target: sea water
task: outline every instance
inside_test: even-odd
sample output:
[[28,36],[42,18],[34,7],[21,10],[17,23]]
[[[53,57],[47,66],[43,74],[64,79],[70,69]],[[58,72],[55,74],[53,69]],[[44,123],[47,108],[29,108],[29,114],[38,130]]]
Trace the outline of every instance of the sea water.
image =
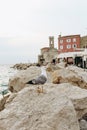
[[0,93],[1,95],[3,91],[6,91],[7,94],[8,88],[9,79],[13,76],[15,76],[13,75],[17,73],[17,70],[12,68],[13,65],[0,65]]

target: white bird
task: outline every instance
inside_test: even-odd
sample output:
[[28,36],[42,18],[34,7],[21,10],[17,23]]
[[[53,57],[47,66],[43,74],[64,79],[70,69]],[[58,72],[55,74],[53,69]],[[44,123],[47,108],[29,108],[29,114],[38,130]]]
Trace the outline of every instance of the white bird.
[[44,66],[42,66],[41,69],[41,75],[39,76],[35,79],[33,79],[27,82],[26,84],[35,84],[33,85],[38,84],[43,84],[47,81],[47,77],[46,70]]

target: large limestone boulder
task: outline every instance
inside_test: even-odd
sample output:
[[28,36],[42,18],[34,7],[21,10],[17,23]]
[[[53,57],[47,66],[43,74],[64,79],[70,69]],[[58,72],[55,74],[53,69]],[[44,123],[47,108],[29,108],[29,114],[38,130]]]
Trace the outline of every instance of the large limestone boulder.
[[[51,63],[48,63],[46,67],[46,70],[49,72],[53,72],[55,70],[61,69],[62,65],[60,68],[59,64],[55,64],[55,65]],[[63,66],[63,68],[64,68],[64,67]]]
[[41,72],[41,71],[40,67],[32,66],[30,67],[26,70],[22,70],[17,73],[13,78],[12,76],[10,80],[9,81],[9,90],[12,92],[17,92],[24,88],[26,86],[26,82],[32,79],[37,77]]
[[87,82],[87,70],[85,68],[85,70],[79,67],[75,66],[68,66],[67,69],[74,72],[75,73],[83,79],[84,79],[85,82]]
[[7,100],[10,95],[10,94],[11,93],[7,94],[4,96],[0,96],[0,111],[1,111],[5,108],[5,104]]
[[85,89],[83,89],[79,87],[73,85],[69,83],[54,84],[50,83],[49,84],[45,84],[44,87],[44,89],[48,94],[50,90],[52,93],[54,91],[55,94],[60,95],[64,95],[68,97],[72,102],[76,111],[77,115],[78,120],[79,119],[86,113],[87,113],[87,90]]
[[87,121],[83,120],[82,120],[79,122],[80,130],[87,130]]
[[[82,89],[76,86],[74,86],[69,83],[54,84],[50,83],[47,83],[43,85],[35,85],[28,86],[23,89],[19,92],[10,96],[7,101],[4,109],[1,113],[0,111],[0,129],[3,130],[27,130],[65,130],[66,127],[66,130],[80,130],[78,124],[78,120],[82,118],[85,113],[87,113],[87,91],[86,89]],[[80,122],[80,128],[82,124]]]
[[[38,94],[37,88],[38,90],[38,85],[34,86],[27,87],[18,92],[16,96],[12,96],[15,98],[11,98],[10,99],[11,102],[9,102],[9,98],[4,110],[0,113],[0,130],[80,130],[74,107],[70,99],[63,93],[63,89],[65,89],[65,87],[61,88],[60,84],[57,88],[57,85],[49,84],[45,84],[45,85],[39,85],[40,89],[43,86],[43,92],[39,93]],[[60,85],[60,90],[59,88]],[[57,91],[58,90],[60,91]],[[61,92],[62,91],[62,94]],[[12,102],[11,100],[12,99]]]
[[[83,72],[85,71],[80,68],[76,67],[66,67],[68,68],[64,68],[56,70],[52,73],[52,78],[51,78],[53,83],[57,84],[60,83],[70,83],[74,85],[78,86],[82,88],[87,88],[87,73],[85,72]],[[79,71],[76,70],[79,69]]]

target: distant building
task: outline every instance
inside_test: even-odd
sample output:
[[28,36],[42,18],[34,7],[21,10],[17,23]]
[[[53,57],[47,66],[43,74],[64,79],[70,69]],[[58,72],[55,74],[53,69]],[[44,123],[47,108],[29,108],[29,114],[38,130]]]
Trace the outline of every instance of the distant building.
[[63,36],[59,35],[58,40],[58,53],[71,52],[75,52],[77,48],[80,48],[80,44],[81,40],[80,35],[73,35]]
[[80,47],[83,48],[87,48],[87,36],[83,36],[82,38],[81,36],[81,42]]
[[49,47],[47,47],[41,48],[41,53],[42,54],[38,55],[38,63],[43,64],[43,63],[47,63],[52,61],[53,58],[54,60],[55,55],[59,54],[58,53],[58,51],[55,47],[54,49],[54,38],[55,37],[51,36],[49,38]]
[[59,63],[60,62],[66,60],[67,63],[70,64],[74,64],[78,66],[78,67],[87,68],[87,49],[82,49],[84,50],[80,50],[76,52],[70,52],[62,53],[58,54],[56,58],[58,58]]

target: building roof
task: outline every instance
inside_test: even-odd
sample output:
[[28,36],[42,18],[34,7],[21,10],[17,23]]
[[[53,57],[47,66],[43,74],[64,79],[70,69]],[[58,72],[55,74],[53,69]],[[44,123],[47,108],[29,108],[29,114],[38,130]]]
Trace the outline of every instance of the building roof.
[[51,48],[47,47],[43,47],[45,48],[41,48],[41,50],[46,50],[47,51]]
[[72,37],[78,37],[79,36],[80,38],[80,34],[76,34],[78,35],[71,35],[63,36],[59,36],[59,38],[63,38]]
[[69,57],[75,57],[76,55],[79,56],[87,56],[87,49],[83,50],[85,51],[73,52],[62,53],[57,55],[56,54],[55,58],[63,58],[66,57],[64,58]]

